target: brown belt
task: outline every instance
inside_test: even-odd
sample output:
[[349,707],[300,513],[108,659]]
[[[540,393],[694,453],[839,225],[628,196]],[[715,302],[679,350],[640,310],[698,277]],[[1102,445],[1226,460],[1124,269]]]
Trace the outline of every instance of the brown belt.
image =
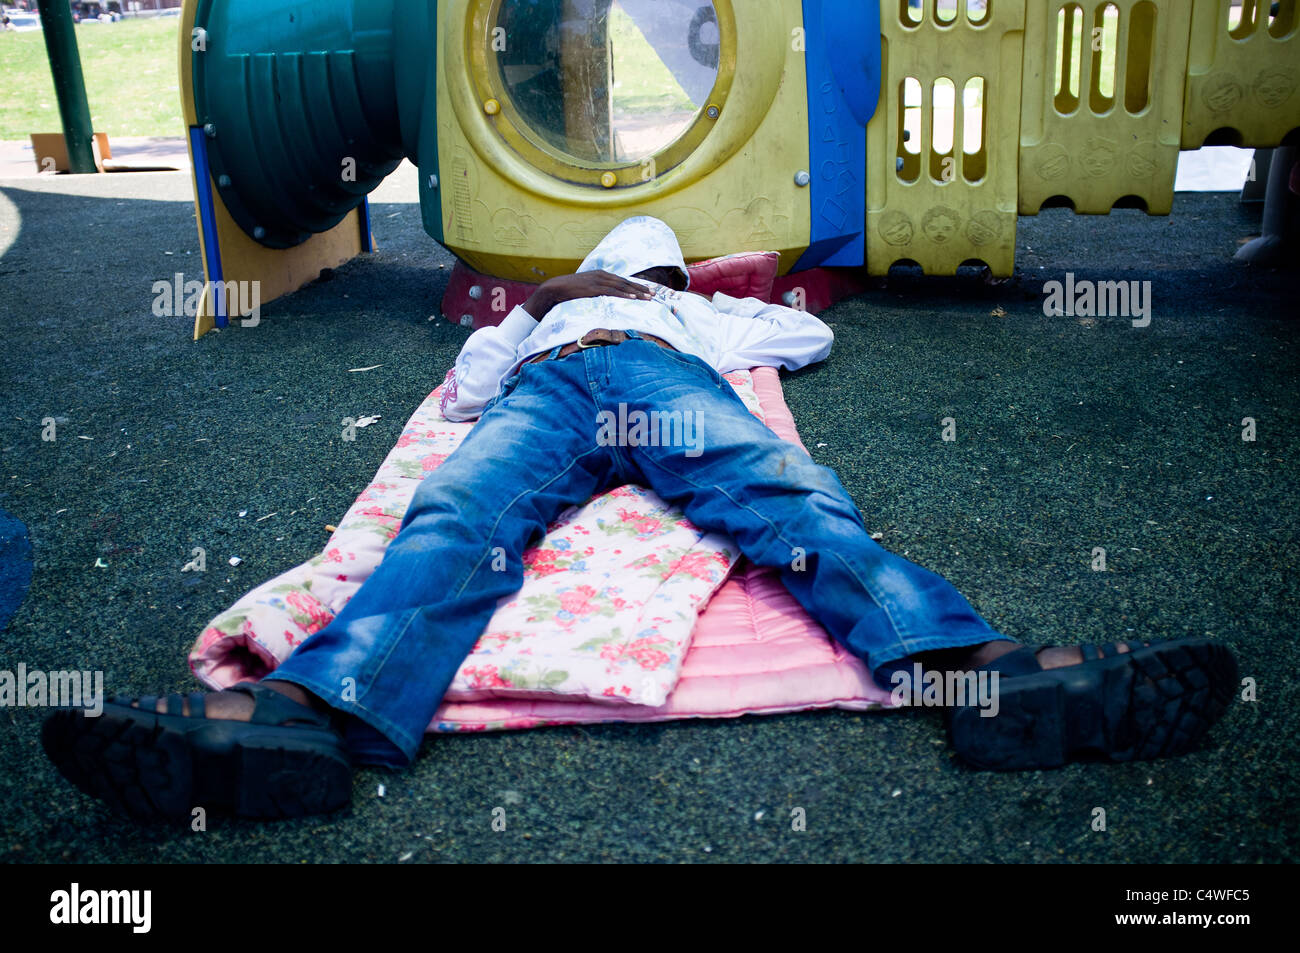
[[[588,332],[579,340],[563,346],[559,351],[558,358],[566,357],[580,350],[595,347],[620,344],[632,338],[624,331],[599,328]],[[639,337],[666,349],[676,350],[670,343],[656,336],[640,332]],[[529,359],[526,363],[535,363],[547,360],[552,355],[550,350]]]

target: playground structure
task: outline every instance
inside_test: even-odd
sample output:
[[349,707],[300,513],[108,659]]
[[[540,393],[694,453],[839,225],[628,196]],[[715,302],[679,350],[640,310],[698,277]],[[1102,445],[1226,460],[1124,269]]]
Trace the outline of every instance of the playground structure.
[[[1178,152],[1213,143],[1261,148],[1294,144],[1300,134],[1300,0],[938,0],[428,0],[185,0],[179,68],[207,282],[260,281],[263,304],[372,247],[366,195],[406,157],[418,166],[423,228],[460,259],[443,312],[469,325],[496,321],[536,283],[574,268],[601,236],[629,214],[655,214],[674,228],[689,261],[746,251],[777,251],[780,291],[802,283],[822,290],[816,305],[835,297],[839,268],[882,275],[901,261],[938,275],[979,263],[1001,277],[1013,272],[1017,218],[1059,204],[1090,215],[1128,206],[1169,214]],[[229,322],[221,293],[206,295],[194,334]],[[506,301],[483,291],[485,281],[507,290]]]

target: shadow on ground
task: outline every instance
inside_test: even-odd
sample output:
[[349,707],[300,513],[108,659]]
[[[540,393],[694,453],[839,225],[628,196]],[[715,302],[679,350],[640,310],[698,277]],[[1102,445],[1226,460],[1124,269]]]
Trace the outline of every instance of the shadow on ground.
[[[39,752],[39,709],[0,710],[0,857],[13,861],[159,861],[702,860],[1226,862],[1297,859],[1295,687],[1296,340],[1294,277],[1244,272],[1227,263],[1238,239],[1259,226],[1231,195],[1180,195],[1170,220],[1126,212],[1089,220],[1058,210],[1022,220],[1017,277],[1004,283],[898,275],[824,315],[838,336],[831,360],[787,379],[787,395],[810,451],[837,471],[887,546],[949,577],[998,628],[1018,638],[1056,642],[1212,634],[1238,649],[1243,674],[1258,679],[1258,702],[1236,704],[1201,752],[1166,762],[1005,775],[972,773],[951,758],[936,716],[808,713],[775,717],[433,738],[407,773],[359,772],[353,806],[339,816],[270,825],[213,821],[206,832],[138,827],[107,813],[61,780]],[[191,339],[191,319],[153,316],[153,282],[201,276],[187,175],[149,175],[11,182],[0,188],[0,381],[0,507],[27,524],[36,562],[30,592],[0,639],[0,668],[102,669],[109,694],[194,689],[183,655],[206,621],[254,585],[313,555],[387,453],[410,412],[438,383],[468,333],[434,316],[452,259],[421,232],[417,205],[377,203],[373,215],[381,252],[262,310],[262,324]],[[1140,329],[1124,318],[1045,317],[1041,285],[1070,271],[1079,279],[1152,281],[1152,324]],[[339,440],[343,416],[382,415],[351,444]],[[207,574],[179,572],[197,545],[210,554]],[[1091,571],[1094,547],[1106,548],[1107,572]],[[1243,417],[1256,418],[1258,440],[1242,441]],[[46,417],[59,421],[56,442],[40,439]],[[955,419],[957,441],[941,441],[942,418]],[[490,827],[495,806],[506,807],[506,831]],[[793,809],[806,811],[807,831],[791,831]],[[1107,830],[1091,829],[1095,807],[1105,808]]]

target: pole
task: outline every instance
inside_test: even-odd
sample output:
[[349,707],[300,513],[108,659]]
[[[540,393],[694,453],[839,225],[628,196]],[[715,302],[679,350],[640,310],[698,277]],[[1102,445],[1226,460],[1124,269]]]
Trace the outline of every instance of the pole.
[[1271,268],[1293,268],[1300,259],[1300,197],[1290,192],[1290,178],[1293,165],[1300,157],[1300,148],[1293,146],[1279,146],[1273,150],[1265,197],[1260,236],[1237,249],[1234,258],[1237,262]]
[[68,0],[38,0],[38,6],[63,127],[70,168],[73,173],[93,173],[97,171],[92,148],[92,129],[82,70],[70,7]]

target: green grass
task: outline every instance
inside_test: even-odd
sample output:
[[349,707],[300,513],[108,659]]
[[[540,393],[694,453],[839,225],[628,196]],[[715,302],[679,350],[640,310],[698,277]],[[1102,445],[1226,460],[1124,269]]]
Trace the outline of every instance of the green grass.
[[[76,32],[94,131],[114,136],[183,136],[184,131],[179,92],[177,38],[179,18],[126,20],[93,26],[78,25]],[[62,128],[42,32],[0,33],[0,76],[4,77],[5,96],[0,97],[0,140],[20,140],[35,132],[60,132]]]
[[659,115],[677,113],[693,114],[697,108],[630,17],[617,4],[610,9],[608,28],[611,43],[616,51],[617,61],[613,94],[613,108],[616,115]]
[[[1056,45],[1053,50],[1054,66],[1054,90],[1061,91],[1064,60],[1069,59],[1069,76],[1068,93],[1071,97],[1088,99],[1088,90],[1080,91],[1079,86],[1083,57],[1093,57],[1094,36],[1092,31],[1097,27],[1095,20],[1085,23],[1085,18],[1081,16],[1075,18],[1067,56],[1061,56],[1066,47],[1064,11],[1057,18]],[[1096,73],[1097,89],[1103,97],[1115,97],[1115,88],[1118,23],[1118,14],[1115,8],[1108,6],[1104,12],[1103,31],[1099,38],[1100,66]]]

